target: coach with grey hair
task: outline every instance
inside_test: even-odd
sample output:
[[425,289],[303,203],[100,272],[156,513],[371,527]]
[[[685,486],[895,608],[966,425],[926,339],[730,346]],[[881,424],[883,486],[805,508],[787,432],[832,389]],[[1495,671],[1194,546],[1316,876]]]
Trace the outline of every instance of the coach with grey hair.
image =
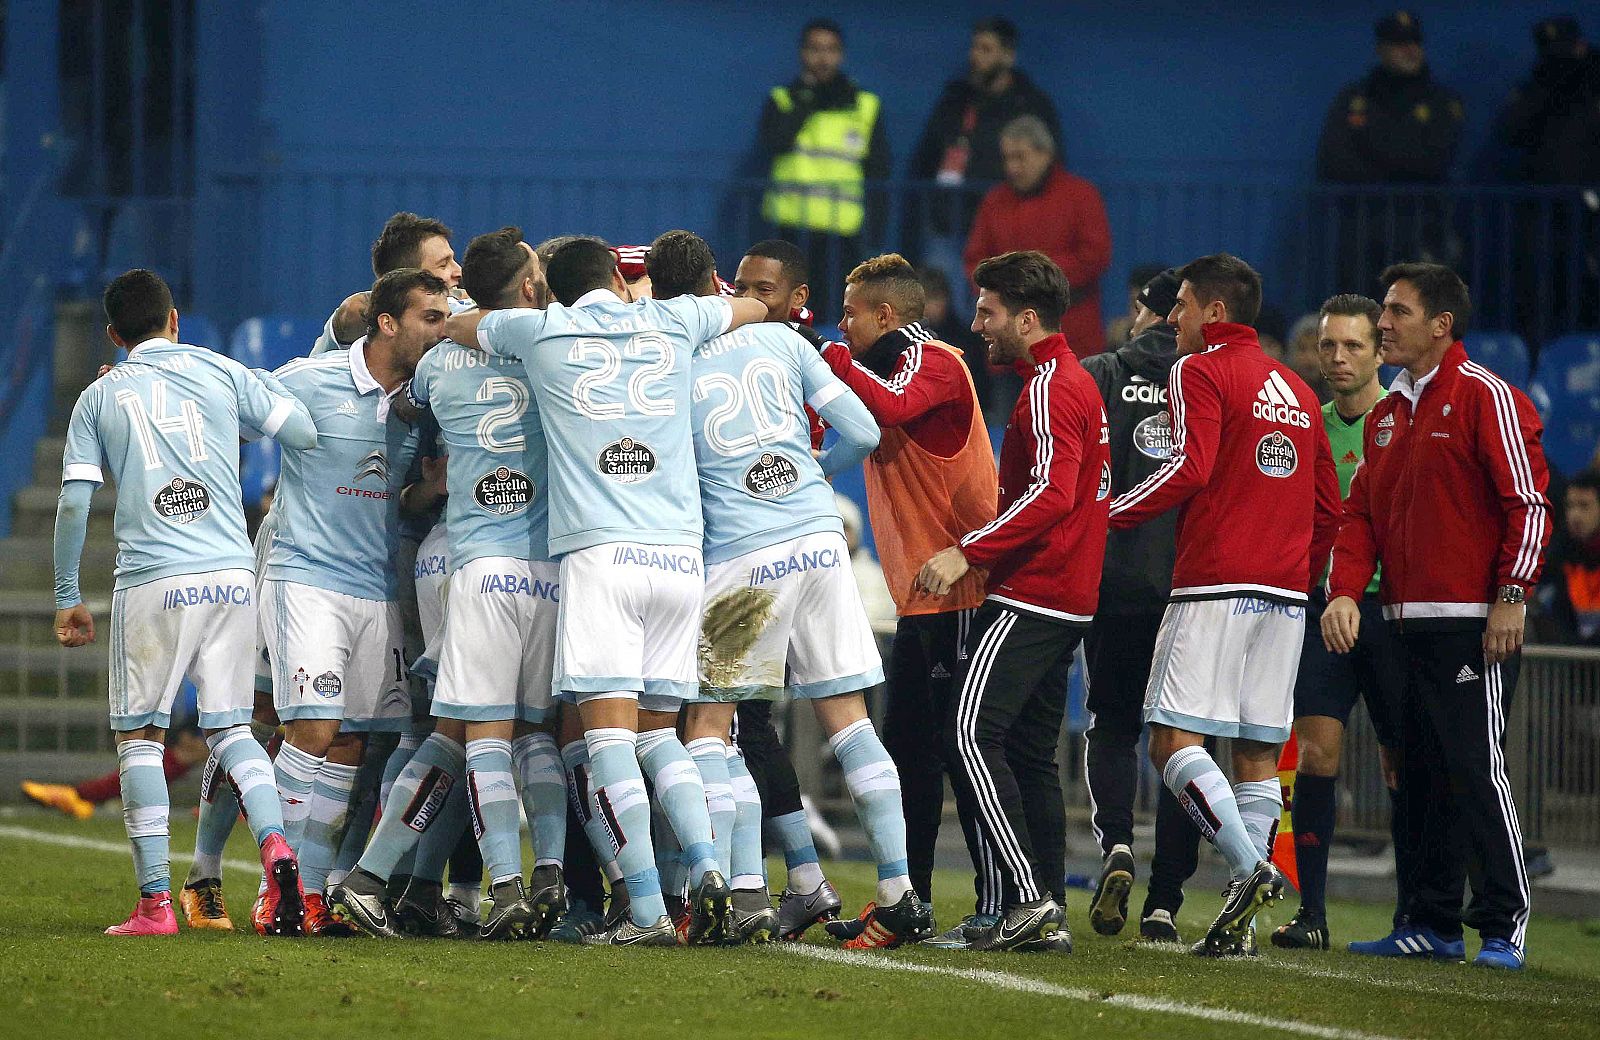
[[1084,357],[1104,350],[1099,283],[1109,265],[1111,253],[1110,231],[1101,195],[1090,182],[1067,172],[1060,160],[1056,142],[1046,124],[1038,116],[1025,115],[1012,120],[1000,132],[1000,147],[1006,180],[983,197],[962,257],[969,278],[982,260],[1008,252],[1036,250],[1047,255],[1062,271],[1072,288],[1072,302],[1061,320],[1061,331],[1077,356]]

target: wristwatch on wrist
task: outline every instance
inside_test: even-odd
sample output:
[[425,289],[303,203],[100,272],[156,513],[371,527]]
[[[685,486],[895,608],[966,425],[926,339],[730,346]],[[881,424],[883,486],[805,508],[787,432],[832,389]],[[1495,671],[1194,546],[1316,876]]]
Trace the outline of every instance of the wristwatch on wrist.
[[1507,604],[1521,604],[1525,602],[1525,591],[1522,586],[1513,584],[1499,585],[1498,592],[1498,601]]

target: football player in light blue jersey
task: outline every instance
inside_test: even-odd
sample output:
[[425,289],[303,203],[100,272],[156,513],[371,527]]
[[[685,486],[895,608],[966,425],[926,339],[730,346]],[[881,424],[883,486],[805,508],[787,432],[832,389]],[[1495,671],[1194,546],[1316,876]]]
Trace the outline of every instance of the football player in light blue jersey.
[[[399,211],[388,219],[371,247],[371,260],[374,277],[379,278],[391,271],[406,268],[419,268],[438,277],[448,286],[451,310],[466,309],[471,303],[459,296],[462,271],[451,246],[451,229],[439,220]],[[365,334],[365,316],[371,292],[363,290],[346,298],[330,316],[309,354],[314,357],[331,350],[344,349]]]
[[287,389],[306,404],[319,426],[318,449],[285,459],[273,508],[278,520],[262,585],[262,633],[272,662],[274,699],[287,736],[275,764],[289,838],[301,858],[307,896],[306,934],[334,934],[347,928],[327,911],[321,892],[338,846],[368,730],[405,728],[411,719],[394,564],[399,531],[399,496],[416,447],[417,432],[392,413],[392,399],[424,353],[439,341],[447,311],[445,284],[437,277],[416,269],[400,269],[377,279],[368,311],[368,335],[347,350],[292,362],[276,373]]
[[[692,362],[695,448],[706,518],[706,604],[700,642],[701,696],[689,709],[685,736],[710,791],[744,782],[728,740],[738,700],[790,696],[809,699],[837,757],[878,863],[875,924],[904,940],[931,933],[931,910],[916,897],[909,878],[899,776],[868,717],[862,691],[884,680],[881,662],[855,580],[828,476],[862,461],[878,442],[878,428],[866,408],[831,371],[813,347],[785,324],[768,322],[730,332],[699,347]],[[730,932],[736,940],[769,937],[778,926],[764,878],[758,806],[740,828],[738,797],[724,819],[714,819],[720,861],[731,870],[734,899]],[[715,292],[712,255],[692,241],[657,242],[647,262],[657,298]],[[807,404],[839,432],[840,440],[818,458],[812,457]]]
[[[451,578],[432,709],[440,722],[416,757],[427,764],[436,752],[465,753],[465,776],[474,827],[489,872],[492,901],[477,933],[484,939],[543,937],[566,906],[561,874],[566,822],[565,785],[550,699],[560,574],[548,555],[545,440],[525,365],[445,340],[424,356],[408,388],[408,408],[431,411],[450,456],[446,518]],[[378,833],[354,873],[332,892],[332,903],[365,930],[382,935],[392,930],[383,902],[394,855],[419,826],[406,818],[422,777],[402,770]],[[485,310],[532,307],[544,282],[538,261],[515,227],[475,238],[466,255],[465,280]],[[537,856],[530,897],[522,882],[518,789],[513,770],[520,774]]]
[[720,938],[726,923],[730,892],[717,864],[701,777],[674,730],[678,706],[697,689],[696,647],[703,582],[701,548],[703,534],[689,414],[690,354],[705,341],[765,315],[766,307],[754,301],[707,298],[630,302],[612,250],[596,239],[576,239],[555,250],[545,275],[557,303],[545,311],[468,312],[448,319],[449,338],[525,362],[544,424],[550,459],[550,553],[559,559],[562,596],[556,673],[558,689],[577,698],[586,733],[596,810],[610,833],[630,897],[630,915],[596,940],[622,945],[675,945],[679,932],[665,911],[649,830],[650,812],[641,770],[649,771],[695,879],[686,929],[690,941]]
[[82,391],[70,420],[55,534],[56,634],[61,645],[76,648],[94,640],[94,623],[80,595],[78,572],[93,491],[109,468],[117,489],[116,532],[118,551],[111,619],[111,727],[116,731],[125,822],[134,852],[141,895],[129,920],[106,930],[111,935],[176,934],[177,924],[170,897],[169,802],[162,766],[163,739],[178,688],[187,676],[197,687],[201,727],[245,808],[266,870],[266,921],[273,934],[298,934],[304,907],[298,865],[287,840],[266,754],[250,733],[250,663],[257,621],[253,554],[246,536],[238,469],[241,426],[271,436],[297,454],[319,443],[312,416],[273,379],[207,349],[180,343],[178,317],[169,289],[156,274],[139,268],[121,275],[108,286],[104,299],[111,342],[129,351],[128,358]]

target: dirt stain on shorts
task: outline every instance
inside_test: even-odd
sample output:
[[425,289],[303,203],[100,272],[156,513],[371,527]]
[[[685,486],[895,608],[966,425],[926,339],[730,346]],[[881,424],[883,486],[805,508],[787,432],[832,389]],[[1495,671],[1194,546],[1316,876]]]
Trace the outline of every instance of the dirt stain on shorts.
[[699,646],[699,656],[704,686],[715,689],[726,689],[746,684],[746,657],[775,615],[775,594],[770,590],[757,587],[740,587],[725,591],[712,600],[705,609]]

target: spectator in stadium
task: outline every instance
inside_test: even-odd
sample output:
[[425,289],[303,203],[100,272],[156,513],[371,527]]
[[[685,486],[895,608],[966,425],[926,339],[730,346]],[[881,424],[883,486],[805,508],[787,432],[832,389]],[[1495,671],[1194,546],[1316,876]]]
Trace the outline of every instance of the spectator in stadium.
[[1322,315],[1318,313],[1311,313],[1302,316],[1289,327],[1283,359],[1307,384],[1325,405],[1333,396],[1323,370],[1322,357],[1320,352]]
[[[1428,185],[1445,183],[1460,141],[1464,117],[1461,97],[1434,78],[1426,62],[1421,23],[1411,11],[1399,10],[1379,20],[1375,28],[1378,63],[1365,77],[1341,89],[1327,112],[1316,157],[1318,178],[1326,183],[1356,185]],[[1408,206],[1407,219],[1397,224],[1391,219],[1393,204],[1384,196],[1368,198],[1352,197],[1335,200],[1338,219],[1339,285],[1369,291],[1381,266],[1397,255],[1446,260],[1451,234],[1443,209],[1420,201]],[[1393,224],[1396,238],[1388,238]]]
[[893,627],[895,622],[895,607],[880,565],[871,551],[863,544],[864,520],[860,509],[852,499],[836,493],[835,502],[842,519],[854,577],[869,619],[876,630]]
[[1012,371],[999,369],[988,363],[986,345],[970,331],[969,322],[961,320],[954,311],[950,284],[944,272],[936,267],[923,267],[918,275],[924,287],[925,303],[922,325],[937,339],[960,349],[973,380],[980,403],[990,424],[1003,424],[1015,399],[1020,382]]
[[[822,357],[867,406],[882,431],[879,447],[864,464],[869,514],[883,571],[899,617],[887,667],[888,695],[882,731],[884,741],[901,774],[911,878],[919,897],[929,903],[935,844],[943,814],[946,763],[939,732],[955,700],[954,677],[965,657],[966,636],[972,615],[985,596],[982,576],[974,571],[937,596],[915,585],[918,568],[932,555],[995,518],[999,484],[993,450],[971,377],[958,349],[936,340],[922,323],[926,296],[914,268],[898,254],[885,254],[858,265],[847,278],[841,327],[846,342],[825,345]],[[995,878],[981,871],[982,860],[973,859],[979,877],[977,913],[998,913],[1001,895]],[[970,849],[977,841],[972,805],[957,799]]]
[[[1514,177],[1531,185],[1591,184],[1600,168],[1600,57],[1583,37],[1576,19],[1556,16],[1537,23],[1533,33],[1538,56],[1530,75],[1515,88],[1500,117],[1499,135],[1518,158]],[[1577,302],[1579,327],[1592,327],[1600,317],[1600,234],[1600,218],[1592,201],[1582,208],[1541,199],[1518,207],[1517,232],[1520,254],[1531,257],[1562,258],[1578,253],[1582,258],[1575,269],[1559,259],[1521,264],[1517,271],[1518,320],[1531,342],[1543,341],[1553,330],[1550,315],[1565,315],[1571,302]],[[1569,284],[1576,274],[1580,284]]]
[[[939,187],[930,194],[919,232],[925,236],[918,251],[922,268],[937,267],[954,280],[965,278],[960,256],[982,192],[1005,177],[1005,171],[999,140],[1002,129],[1019,116],[1034,115],[1042,121],[1054,139],[1060,141],[1060,125],[1052,100],[1016,64],[1019,35],[1016,25],[1003,17],[988,17],[973,24],[966,75],[948,80],[935,104],[912,155],[910,173],[914,180],[935,182]],[[955,309],[969,320],[970,309],[962,299]]]
[[[1090,909],[1090,923],[1100,934],[1118,935],[1126,923],[1128,895],[1134,882],[1133,815],[1139,776],[1138,744],[1143,728],[1142,709],[1160,623],[1168,600],[1176,555],[1176,510],[1140,527],[1109,532],[1097,612],[1084,643],[1088,670],[1086,689],[1086,775],[1093,814],[1090,822],[1105,861]],[[1176,357],[1176,329],[1167,322],[1181,282],[1175,270],[1158,270],[1135,296],[1131,340],[1082,362],[1098,388],[1107,414],[1110,434],[1111,494],[1122,494],[1154,474],[1170,455],[1173,435],[1166,380]],[[1175,919],[1183,900],[1182,886],[1196,868],[1200,835],[1174,796],[1162,785],[1158,797],[1154,859],[1140,927],[1141,939],[1178,943]]]
[[[1402,701],[1401,786],[1408,816],[1420,830],[1409,922],[1380,941],[1352,945],[1353,951],[1384,956],[1463,957],[1462,923],[1476,927],[1484,941],[1474,964],[1513,971],[1523,966],[1530,899],[1521,830],[1504,763],[1505,713],[1519,671],[1526,594],[1538,581],[1549,532],[1541,422],[1527,396],[1469,358],[1460,341],[1470,317],[1470,295],[1459,275],[1440,265],[1408,262],[1383,271],[1386,292],[1380,324],[1384,359],[1404,369],[1366,419],[1365,456],[1352,481],[1333,557],[1322,629],[1329,650],[1348,654],[1361,634],[1360,599],[1381,563],[1384,617],[1403,621],[1398,634],[1408,673]],[[1473,900],[1462,915],[1463,881],[1470,879]]]
[[780,236],[798,242],[807,252],[813,283],[814,310],[832,319],[830,290],[843,270],[856,261],[867,208],[865,182],[889,176],[890,156],[877,95],[863,89],[841,71],[845,56],[843,31],[835,21],[815,18],[803,27],[800,38],[800,73],[791,83],[771,89],[761,114],[758,136],[758,154],[770,167],[769,186],[763,202],[763,216]]
[[1600,646],[1600,471],[1590,469],[1574,477],[1565,488],[1563,528],[1552,544],[1544,576],[1539,589],[1539,601],[1548,624],[1547,640],[1567,645]]
[[1102,351],[1105,342],[1100,313],[1099,280],[1110,265],[1111,235],[1101,195],[1089,181],[1066,172],[1058,158],[1055,138],[1043,120],[1032,115],[1017,117],[1000,132],[1000,146],[1007,181],[993,188],[982,201],[963,254],[969,279],[983,259],[1014,251],[1037,250],[1052,258],[1072,288],[1072,302],[1062,319],[1061,331],[1079,358]]
[[[1108,350],[1128,341],[1133,335],[1132,328],[1139,318],[1140,310],[1140,297],[1148,284],[1167,269],[1167,265],[1160,263],[1145,263],[1134,266],[1130,271],[1127,286],[1127,311],[1110,319],[1107,323],[1105,337]],[[1165,314],[1157,316],[1164,320]]]

